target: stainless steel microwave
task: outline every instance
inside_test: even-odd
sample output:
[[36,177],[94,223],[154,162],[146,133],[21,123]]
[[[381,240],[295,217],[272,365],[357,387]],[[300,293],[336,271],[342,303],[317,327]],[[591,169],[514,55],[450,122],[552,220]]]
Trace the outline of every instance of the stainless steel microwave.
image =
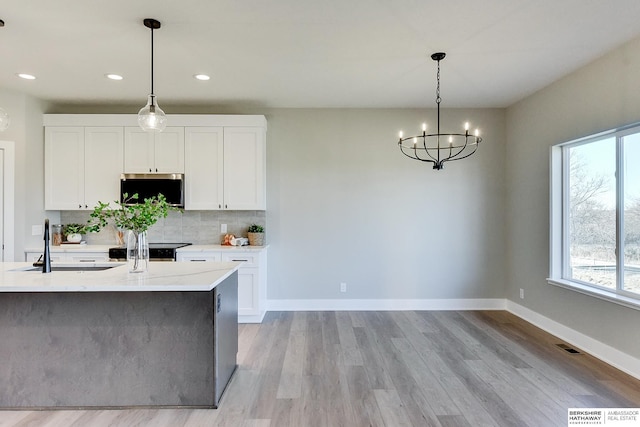
[[162,194],[170,205],[178,207],[184,207],[184,174],[122,174],[120,184],[121,203],[125,203],[124,194],[131,196],[138,193],[138,199],[128,204],[144,203],[144,199]]

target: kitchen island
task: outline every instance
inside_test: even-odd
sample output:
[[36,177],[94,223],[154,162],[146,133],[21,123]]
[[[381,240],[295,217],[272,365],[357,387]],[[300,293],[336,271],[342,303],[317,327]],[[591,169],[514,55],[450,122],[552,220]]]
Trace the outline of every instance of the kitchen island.
[[[237,271],[239,262],[217,263],[150,263],[148,272],[131,274],[122,263],[74,264],[54,263],[52,273],[33,272],[31,263],[0,263],[0,361],[0,408],[40,408],[149,407],[192,407],[217,408],[222,394],[236,367],[237,339]],[[82,268],[78,271],[55,271],[63,266]]]

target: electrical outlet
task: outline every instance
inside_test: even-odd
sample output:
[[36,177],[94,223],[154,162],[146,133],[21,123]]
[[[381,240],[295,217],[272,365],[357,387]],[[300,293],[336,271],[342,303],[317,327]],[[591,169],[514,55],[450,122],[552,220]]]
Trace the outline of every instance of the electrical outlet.
[[524,299],[524,289],[520,288],[520,299]]
[[347,284],[343,282],[341,283],[340,284],[340,292],[344,293],[347,292]]
[[227,232],[227,224],[222,224],[220,225],[221,229],[221,233],[222,233],[226,234]]
[[32,225],[32,235],[35,236],[39,235],[43,235],[43,226],[41,225]]

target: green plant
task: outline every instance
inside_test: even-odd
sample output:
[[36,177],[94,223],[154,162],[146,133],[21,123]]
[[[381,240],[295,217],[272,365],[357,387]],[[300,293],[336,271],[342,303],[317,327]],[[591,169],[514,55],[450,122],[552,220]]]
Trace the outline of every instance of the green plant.
[[264,227],[257,224],[251,224],[248,228],[248,232],[251,233],[260,233],[264,232]]
[[131,230],[137,233],[146,231],[161,218],[166,218],[170,210],[183,212],[181,209],[172,206],[167,203],[164,195],[160,194],[156,197],[152,197],[144,200],[143,204],[130,204],[128,203],[139,198],[137,193],[131,196],[124,194],[124,204],[115,200],[116,208],[112,208],[109,203],[98,202],[90,216],[86,230],[90,232],[97,232],[108,225],[109,221],[113,222],[115,226],[121,229]]
[[63,229],[63,233],[64,235],[75,234],[84,234],[88,231],[86,225],[75,223],[72,223],[64,225]]

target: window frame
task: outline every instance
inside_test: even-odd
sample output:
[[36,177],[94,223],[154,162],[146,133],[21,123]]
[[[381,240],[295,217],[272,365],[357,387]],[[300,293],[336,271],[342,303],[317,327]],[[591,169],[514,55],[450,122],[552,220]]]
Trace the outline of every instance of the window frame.
[[[557,286],[635,309],[640,310],[640,295],[623,289],[624,275],[624,253],[623,249],[624,223],[623,219],[624,211],[624,179],[618,179],[624,169],[624,137],[635,134],[640,134],[640,122],[576,139],[551,146],[550,151],[550,227],[549,276],[546,281],[550,284]],[[615,290],[575,279],[566,279],[566,273],[570,270],[568,213],[569,199],[569,186],[570,160],[567,154],[570,148],[603,140],[603,139],[615,137],[616,151],[616,216],[616,286]]]

